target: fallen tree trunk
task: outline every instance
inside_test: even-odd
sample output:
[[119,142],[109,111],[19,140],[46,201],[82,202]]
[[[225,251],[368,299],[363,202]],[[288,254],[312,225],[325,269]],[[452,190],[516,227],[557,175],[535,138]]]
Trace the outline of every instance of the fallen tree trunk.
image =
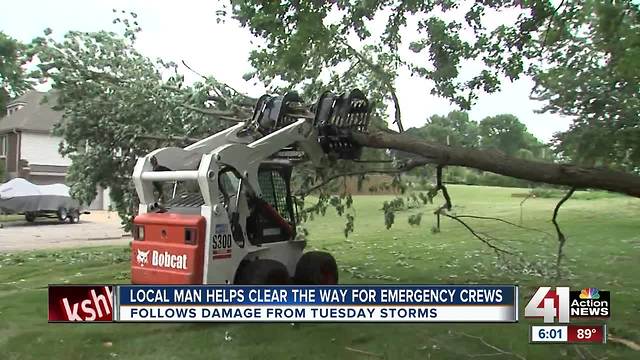
[[354,142],[367,147],[393,149],[415,154],[424,157],[429,162],[439,165],[447,165],[468,167],[516,178],[532,181],[578,188],[595,188],[640,197],[640,176],[602,168],[589,168],[566,164],[547,163],[510,157],[499,151],[472,149],[444,145],[425,141],[406,135],[382,131],[376,131],[368,134],[358,133],[353,134]]
[[[360,145],[368,147],[397,150],[418,155],[425,158],[428,163],[446,166],[460,166],[467,167],[525,180],[550,184],[567,186],[572,188],[583,189],[592,188],[621,193],[640,198],[640,176],[604,168],[583,167],[569,164],[550,163],[511,157],[499,151],[472,149],[429,142],[405,134],[397,133],[387,129],[373,131],[369,133],[352,133],[353,140]],[[301,115],[297,113],[290,115],[295,117]],[[419,161],[418,165],[422,165],[423,161]]]

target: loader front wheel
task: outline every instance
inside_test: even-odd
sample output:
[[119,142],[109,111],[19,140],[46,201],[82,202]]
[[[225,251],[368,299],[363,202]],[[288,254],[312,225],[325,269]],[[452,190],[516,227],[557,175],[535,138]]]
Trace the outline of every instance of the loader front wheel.
[[326,252],[312,251],[304,254],[297,263],[295,277],[296,284],[305,285],[336,285],[338,282],[338,270],[335,258],[330,254]]
[[285,266],[281,263],[275,260],[269,259],[259,259],[245,264],[239,271],[236,283],[248,285],[285,285],[290,283],[290,276]]

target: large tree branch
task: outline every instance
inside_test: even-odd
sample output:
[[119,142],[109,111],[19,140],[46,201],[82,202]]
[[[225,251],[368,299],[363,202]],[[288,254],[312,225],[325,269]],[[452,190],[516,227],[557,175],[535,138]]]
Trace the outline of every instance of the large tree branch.
[[181,105],[181,106],[189,110],[197,112],[206,115],[216,117],[221,120],[229,122],[240,122],[244,121],[234,117],[238,115],[236,111],[230,111],[220,110],[201,108],[185,104]]
[[[640,197],[640,176],[604,168],[584,167],[568,164],[561,164],[522,159],[508,156],[501,152],[492,150],[484,150],[445,145],[426,141],[395,132],[389,129],[379,129],[368,134],[364,133],[352,133],[354,142],[363,146],[375,148],[392,149],[417,155],[421,157],[419,164],[434,164],[444,166],[462,166],[535,182],[567,186],[578,189],[593,188],[626,194],[636,197]],[[228,121],[241,121],[237,111],[224,111],[198,108],[184,104],[183,107]],[[314,116],[305,107],[295,108],[291,116],[298,117],[310,117]],[[410,170],[406,167],[393,169],[391,173],[395,173]],[[353,175],[359,175],[363,172],[335,175],[339,177]]]
[[443,212],[442,215],[456,221],[462,225],[475,237],[482,242],[487,246],[494,250],[496,254],[501,254],[516,255],[509,251],[492,244],[489,240],[481,236],[481,235],[465,222],[456,216],[451,215]]
[[567,164],[548,163],[511,157],[497,151],[482,150],[443,145],[422,140],[410,136],[384,131],[376,131],[369,134],[359,133],[353,133],[354,142],[367,147],[393,149],[411,153],[421,156],[431,163],[441,165],[463,166],[530,181],[581,188],[594,188],[626,194],[636,197],[640,197],[640,176],[603,168],[590,168]]
[[527,227],[520,225],[514,223],[501,218],[495,217],[484,216],[470,215],[457,215],[458,218],[467,218],[485,220],[491,220],[501,222],[524,230],[533,231],[537,232],[542,233],[548,236],[552,236],[549,233],[543,230]]
[[404,129],[401,120],[401,112],[400,107],[399,100],[394,89],[390,89],[390,94],[391,94],[395,109],[395,118],[394,122],[398,127],[400,133],[404,132]]
[[566,241],[566,237],[561,230],[557,220],[558,213],[561,206],[572,196],[576,189],[572,187],[557,204],[553,212],[552,222],[556,230],[558,238],[559,243],[558,247],[556,267],[556,277],[560,279],[560,266],[563,255],[563,248]]

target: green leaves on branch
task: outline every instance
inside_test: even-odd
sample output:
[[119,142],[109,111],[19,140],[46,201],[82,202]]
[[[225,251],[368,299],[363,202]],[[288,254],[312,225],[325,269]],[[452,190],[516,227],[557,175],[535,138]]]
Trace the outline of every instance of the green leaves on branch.
[[161,147],[187,145],[176,138],[202,138],[227,126],[214,118],[189,110],[186,106],[202,108],[211,103],[212,92],[220,99],[228,99],[212,104],[226,108],[231,107],[233,100],[230,89],[220,86],[212,77],[190,86],[186,86],[175,62],[151,59],[138,52],[134,44],[140,29],[135,14],[122,12],[114,22],[123,26],[121,34],[106,31],[90,32],[70,31],[59,41],[48,31],[33,43],[39,62],[40,77],[51,82],[53,90],[50,100],[64,113],[62,122],[55,129],[56,134],[63,137],[60,152],[73,160],[68,174],[73,195],[85,203],[90,203],[96,195],[96,187],[110,188],[112,200],[123,221],[123,225],[128,226],[132,215],[137,209],[137,201],[130,176],[137,158]]
[[33,52],[30,46],[22,43],[0,31],[0,108],[4,115],[6,103],[12,98],[20,95],[32,88],[35,83],[34,78],[35,74],[26,70],[25,66],[33,57]]
[[535,97],[546,102],[545,111],[570,116],[575,119],[568,131],[555,135],[554,142],[558,151],[565,157],[573,161],[589,165],[606,165],[637,173],[640,162],[640,133],[639,129],[640,96],[640,4],[636,1],[599,1],[591,0],[580,3],[568,2],[563,9],[563,16],[553,21],[557,31],[549,33],[543,60],[556,66],[535,68],[536,86]]
[[[421,208],[427,204],[431,204],[435,193],[429,192],[412,192],[406,196],[399,196],[389,201],[383,202],[382,209],[384,216],[385,225],[387,229],[390,229],[393,225],[395,221],[395,213],[412,209]],[[420,225],[422,217],[422,213],[408,215],[408,223],[413,226]]]
[[[500,89],[501,77],[516,79],[526,71],[524,60],[532,57],[536,48],[536,35],[544,31],[544,23],[553,13],[553,5],[548,1],[525,2],[492,1],[472,3],[450,0],[347,2],[310,2],[288,1],[278,3],[231,0],[230,15],[264,41],[263,45],[253,51],[250,58],[259,79],[270,81],[278,76],[290,86],[302,84],[315,88],[333,84],[337,78],[353,84],[361,76],[369,80],[364,88],[368,93],[381,92],[382,98],[388,100],[399,69],[403,67],[417,75],[435,81],[432,93],[449,99],[463,108],[469,108],[477,98],[477,92],[494,92]],[[492,11],[508,11],[520,14],[515,22],[496,27],[486,26],[496,22]],[[472,61],[479,65],[475,73],[465,66]],[[403,55],[402,49],[412,50],[417,56]]]
[[408,223],[413,226],[419,226],[421,222],[422,218],[422,213],[418,213],[416,214],[410,215],[408,218]]
[[273,2],[232,0],[223,13],[236,19],[263,42],[250,55],[257,79],[270,83],[280,78],[279,88],[298,88],[309,94],[357,86],[364,90],[378,105],[375,115],[386,120],[386,105],[402,102],[395,95],[395,80],[402,69],[433,82],[431,93],[446,98],[463,109],[469,109],[482,93],[496,93],[505,82],[529,76],[536,82],[531,96],[544,102],[542,111],[571,116],[574,121],[569,130],[558,134],[554,140],[557,152],[569,161],[597,165],[606,165],[637,172],[640,162],[640,134],[638,130],[640,107],[640,3],[631,0],[489,1],[426,0],[416,1],[293,1]]
[[[329,195],[324,192],[319,192],[318,199],[314,205],[306,208],[304,206],[305,201],[304,198],[296,198],[296,203],[298,204],[299,216],[299,222],[302,223],[309,221],[313,221],[317,215],[325,216],[326,212],[329,207],[334,208],[338,216],[345,216],[345,223],[344,234],[346,239],[354,230],[354,222],[355,218],[352,213],[356,211],[352,209],[353,201],[351,194],[344,193],[340,195]],[[346,212],[351,209],[351,213]]]
[[345,238],[348,238],[348,235],[354,231],[354,221],[355,219],[353,215],[351,214],[346,214],[346,220],[345,224],[344,233]]
[[387,229],[389,229],[393,226],[395,219],[395,213],[392,211],[385,211],[384,214],[385,225]]

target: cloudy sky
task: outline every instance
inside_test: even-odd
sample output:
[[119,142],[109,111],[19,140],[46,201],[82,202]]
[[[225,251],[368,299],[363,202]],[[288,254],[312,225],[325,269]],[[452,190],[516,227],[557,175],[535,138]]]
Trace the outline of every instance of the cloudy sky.
[[[139,37],[138,48],[145,55],[179,62],[183,60],[199,72],[213,75],[218,79],[254,96],[260,96],[265,89],[244,81],[241,76],[251,68],[246,58],[251,48],[252,35],[233,21],[222,24],[215,24],[216,1],[187,0],[164,2],[160,1],[124,0],[99,1],[95,0],[30,0],[5,2],[0,13],[0,30],[24,42],[41,35],[44,28],[50,27],[56,34],[61,35],[70,30],[89,31],[105,29],[112,30],[113,8],[137,12],[143,31]],[[541,108],[543,104],[529,99],[532,83],[531,79],[521,79],[514,83],[505,85],[500,93],[482,96],[470,112],[471,118],[478,121],[485,117],[503,113],[515,114],[535,136],[547,141],[555,132],[567,129],[571,119],[551,114],[536,114],[535,110]],[[445,100],[429,95],[430,85],[427,81],[413,78],[407,73],[402,73],[396,84],[402,109],[405,128],[422,125],[428,117],[434,114],[444,114],[456,108]],[[185,71],[185,75],[193,80],[195,76]]]

